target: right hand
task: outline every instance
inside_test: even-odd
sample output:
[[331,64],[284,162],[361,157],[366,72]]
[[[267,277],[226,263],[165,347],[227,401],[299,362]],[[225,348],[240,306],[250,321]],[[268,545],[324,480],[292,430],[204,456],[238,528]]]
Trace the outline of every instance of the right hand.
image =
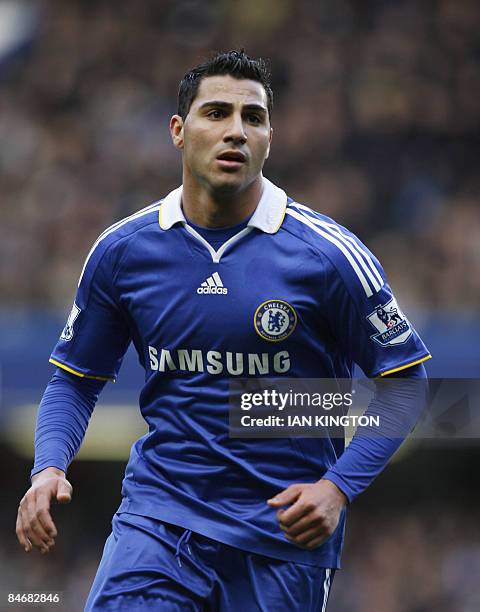
[[50,512],[50,507],[52,500],[62,503],[69,503],[72,495],[72,485],[66,480],[64,472],[54,467],[49,467],[32,476],[32,484],[20,502],[18,510],[16,525],[16,532],[18,540],[27,553],[35,546],[44,554],[49,552],[50,548],[54,546],[57,531]]

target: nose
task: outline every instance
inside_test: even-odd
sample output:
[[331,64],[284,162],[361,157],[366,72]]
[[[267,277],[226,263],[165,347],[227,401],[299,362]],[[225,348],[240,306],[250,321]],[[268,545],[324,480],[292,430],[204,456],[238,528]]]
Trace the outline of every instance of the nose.
[[244,128],[244,124],[241,115],[232,114],[223,138],[224,142],[232,142],[236,144],[245,144],[247,141],[247,136]]

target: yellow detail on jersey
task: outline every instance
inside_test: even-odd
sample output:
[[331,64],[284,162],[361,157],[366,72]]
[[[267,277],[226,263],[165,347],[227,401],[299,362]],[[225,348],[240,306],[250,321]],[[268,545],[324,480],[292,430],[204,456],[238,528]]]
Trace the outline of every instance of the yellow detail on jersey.
[[165,229],[162,224],[162,205],[160,205],[158,214],[159,224],[161,228],[161,229]]
[[285,205],[281,219],[276,229],[275,228],[275,233],[277,233],[282,225],[285,218],[288,205],[288,200],[287,203]]
[[380,374],[381,377],[400,371],[418,364],[431,358],[431,355],[428,355],[424,357],[415,361],[399,367],[386,371]]
[[82,378],[87,378],[104,381],[114,381],[114,379],[109,377],[103,377],[85,374],[77,371],[54,359],[50,357],[49,362],[70,373]]

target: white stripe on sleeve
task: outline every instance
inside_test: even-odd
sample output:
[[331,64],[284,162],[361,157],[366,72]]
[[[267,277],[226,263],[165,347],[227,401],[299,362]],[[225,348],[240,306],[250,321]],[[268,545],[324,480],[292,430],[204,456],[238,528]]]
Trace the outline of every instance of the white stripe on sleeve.
[[82,269],[78,283],[79,286],[82,279],[87,265],[90,258],[94,252],[99,243],[105,238],[112,233],[124,225],[130,222],[154,211],[160,209],[160,204],[157,202],[119,221],[108,228],[99,236],[93,245],[88,254]]
[[286,213],[308,226],[314,231],[333,244],[341,251],[352,267],[364,290],[368,298],[374,294],[365,275],[358,265],[356,260],[349,249],[338,239],[322,228],[316,226],[311,220],[301,213],[295,210],[289,209],[287,208]]
[[311,215],[307,215],[302,211],[311,212],[306,206],[296,203],[292,204],[297,208],[310,220],[316,225],[323,228],[330,233],[338,238],[352,253],[368,277],[373,286],[375,291],[379,291],[384,283],[383,279],[378,270],[369,253],[364,249],[350,236],[342,232],[340,228],[335,224],[326,222]]

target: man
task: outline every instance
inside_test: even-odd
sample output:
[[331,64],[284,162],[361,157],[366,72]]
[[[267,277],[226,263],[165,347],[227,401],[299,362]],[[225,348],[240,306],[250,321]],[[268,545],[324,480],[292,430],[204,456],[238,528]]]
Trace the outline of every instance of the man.
[[[340,440],[234,439],[228,436],[228,379],[238,377],[347,378],[356,361],[371,378],[407,370],[410,376],[424,376],[422,361],[430,355],[398,307],[377,260],[352,234],[329,219],[297,203],[261,175],[272,141],[272,94],[264,64],[236,51],[220,54],[189,72],[180,83],[178,112],[169,122],[173,143],[183,154],[183,185],[161,200],[107,229],[93,245],[82,271],[76,300],[66,326],[50,360],[58,367],[39,408],[32,486],[20,502],[16,533],[25,550],[50,551],[57,533],[50,514],[50,500],[69,501],[73,490],[64,473],[81,444],[95,401],[106,380],[116,377],[127,346],[132,340],[147,374],[139,404],[150,431],[132,446],[122,490],[123,497],[86,605],[86,610],[324,610],[342,546],[346,504],[369,485],[401,441],[356,437],[345,452]],[[414,424],[417,416],[406,393],[385,391],[381,385],[369,411],[388,410],[389,418]],[[396,313],[401,322],[388,325],[376,315],[378,308]]]

